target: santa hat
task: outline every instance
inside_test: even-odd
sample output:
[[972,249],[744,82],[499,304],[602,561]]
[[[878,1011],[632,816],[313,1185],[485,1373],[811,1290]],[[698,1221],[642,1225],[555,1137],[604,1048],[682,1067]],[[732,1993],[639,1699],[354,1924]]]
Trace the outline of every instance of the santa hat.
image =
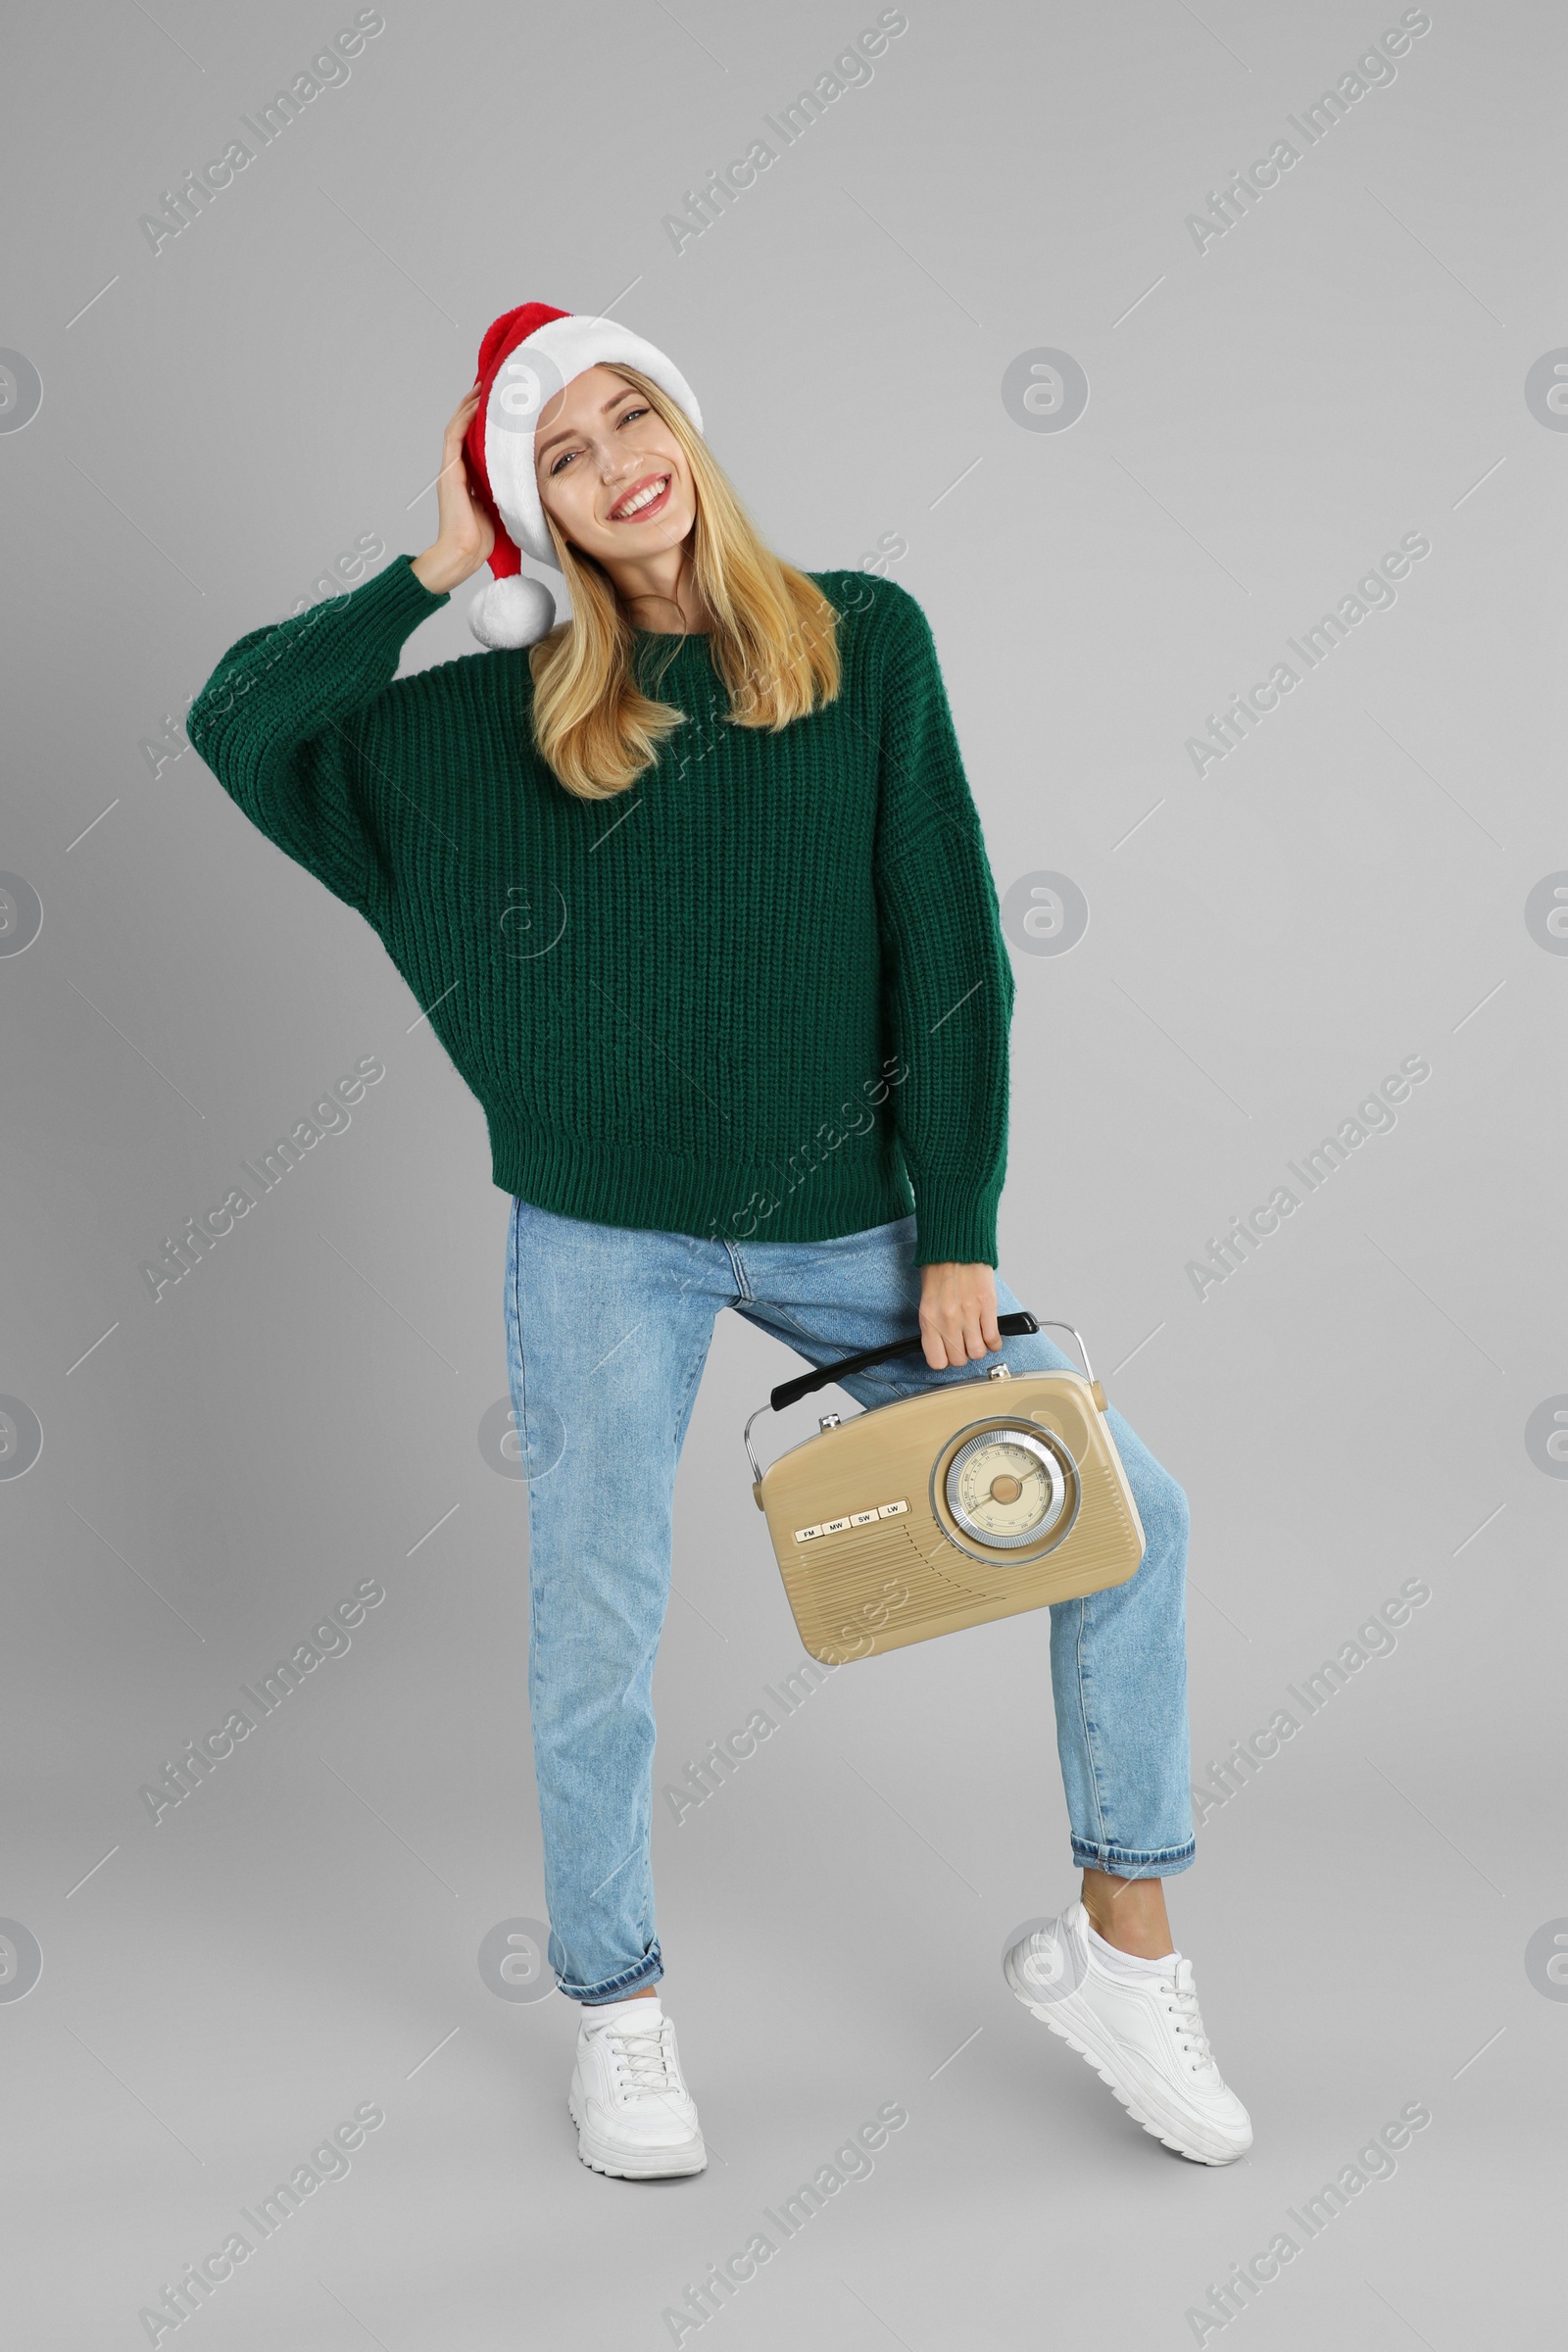
[[626,364],[645,373],[683,410],[698,433],[703,429],[700,409],[688,382],[662,353],[612,318],[568,313],[534,302],[497,318],[480,345],[477,373],[480,399],[464,442],[497,536],[489,561],[494,582],[468,606],[469,625],[480,642],[493,649],[520,648],[541,639],[556,622],[554,597],[544,581],[520,575],[520,555],[558,570],[560,566],[538,494],[534,464],[535,433],[542,409],[570,380],[593,366]]

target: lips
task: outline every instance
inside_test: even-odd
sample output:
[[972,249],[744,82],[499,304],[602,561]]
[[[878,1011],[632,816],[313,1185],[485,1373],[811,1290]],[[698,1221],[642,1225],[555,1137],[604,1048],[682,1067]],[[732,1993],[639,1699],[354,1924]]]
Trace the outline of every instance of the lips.
[[643,477],[609,511],[612,522],[638,522],[656,515],[662,511],[668,500],[672,479],[669,473],[653,472]]

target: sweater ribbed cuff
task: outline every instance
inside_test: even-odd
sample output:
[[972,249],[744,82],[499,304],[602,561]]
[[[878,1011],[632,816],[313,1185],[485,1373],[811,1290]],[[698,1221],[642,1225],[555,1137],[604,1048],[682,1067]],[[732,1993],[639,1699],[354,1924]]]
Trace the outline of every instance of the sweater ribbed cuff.
[[316,649],[329,642],[352,648],[355,656],[365,658],[387,647],[399,647],[420,622],[450,601],[450,593],[430,591],[413,570],[414,558],[406,553],[396,557],[364,581],[286,618],[292,636],[305,639]]
[[997,1233],[998,1209],[1002,1181],[1000,1174],[992,1186],[978,1185],[973,1177],[925,1174],[910,1164],[908,1172],[915,1199],[916,1234],[915,1263],[986,1263],[995,1268],[999,1260]]
[[452,600],[447,592],[431,592],[413,571],[414,558],[405,552],[364,581],[291,618],[299,629],[309,622],[315,648],[342,644],[346,660],[373,663],[399,652],[404,642],[423,620]]
[[311,631],[311,662],[339,662],[353,700],[364,690],[361,681],[382,669],[396,670],[404,644],[421,622],[450,601],[449,593],[430,591],[412,570],[414,559],[406,553],[340,597],[328,599],[297,618],[296,627],[302,639],[307,625]]
[[404,554],[361,584],[250,633],[226,654],[194,702],[187,723],[188,738],[205,759],[204,739],[215,730],[220,739],[231,732],[222,722],[255,708],[247,699],[258,688],[269,705],[276,702],[283,682],[299,674],[301,662],[333,679],[322,704],[353,703],[361,692],[361,680],[389,662],[395,670],[402,646],[417,625],[451,598],[427,589],[411,570],[414,559]]
[[451,601],[451,593],[429,590],[412,569],[416,558],[405,553],[395,558],[355,592],[370,603],[369,590],[382,589],[395,610],[412,611],[417,619],[426,616]]

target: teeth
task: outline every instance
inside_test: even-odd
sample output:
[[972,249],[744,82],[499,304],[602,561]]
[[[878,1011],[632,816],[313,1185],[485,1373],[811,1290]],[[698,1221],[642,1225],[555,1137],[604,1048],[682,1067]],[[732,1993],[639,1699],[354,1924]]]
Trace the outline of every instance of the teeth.
[[615,511],[615,518],[623,519],[636,513],[659,497],[666,485],[669,477],[665,475],[650,485],[628,504],[618,507]]

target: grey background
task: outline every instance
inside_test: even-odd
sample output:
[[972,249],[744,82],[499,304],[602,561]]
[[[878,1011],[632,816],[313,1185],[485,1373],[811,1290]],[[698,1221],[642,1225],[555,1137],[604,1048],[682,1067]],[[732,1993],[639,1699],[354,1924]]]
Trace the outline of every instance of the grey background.
[[[0,1493],[6,1562],[4,1912],[38,1939],[42,1977],[0,2014],[7,2094],[8,2334],[64,2352],[146,2341],[135,2316],[364,2100],[387,2122],[200,2313],[208,2347],[656,2346],[669,2305],[888,2099],[909,2124],[711,2326],[755,2347],[1194,2341],[1185,2313],[1410,2100],[1433,2124],[1248,2311],[1254,2347],[1542,2341],[1556,2310],[1564,2008],[1526,1974],[1530,1938],[1565,1914],[1559,1669],[1565,1488],[1525,1450],[1529,1415],[1568,1388],[1564,1347],[1562,960],[1526,929],[1526,897],[1568,859],[1561,810],[1562,439],[1526,407],[1526,371],[1561,344],[1563,26],[1547,6],[1434,4],[1430,33],[1235,229],[1200,254],[1184,221],[1399,18],[1392,6],[908,6],[908,30],[724,219],[677,256],[661,224],[878,12],[648,0],[571,12],[387,0],[385,31],[196,224],[153,255],[136,223],[354,15],[301,4],[220,12],[161,4],[32,13],[13,27],[0,166],[10,222],[1,340],[38,369],[43,407],[0,445],[9,714],[2,865],[39,895],[42,932],[1,966],[7,1222],[0,1384],[41,1422],[42,1455]],[[413,555],[433,536],[440,435],[491,318],[522,299],[616,313],[674,356],[698,389],[713,445],[774,544],[806,565],[856,564],[889,533],[935,628],[999,883],[1065,874],[1091,910],[1070,955],[1016,954],[1012,1137],[1001,1266],[1035,1311],[1079,1322],[1116,1401],[1191,1495],[1194,1771],[1257,1727],[1410,1576],[1432,1601],[1204,1831],[1170,1902],[1223,2067],[1255,2117],[1251,2160],[1217,2173],[1167,2157],[1003,1987],[1004,1938],[1072,1894],[1041,1614],[904,1650],[832,1679],[707,1808],[655,1833],[667,1996],[713,2155],[700,2181],[637,2189],[579,2168],[564,2105],[575,2011],[495,1998],[475,1958],[496,1924],[544,1909],[525,1706],[526,1493],[484,1460],[477,1430],[505,1391],[500,1296],[507,1203],[490,1183],[482,1119],[372,934],[247,826],[191,751],[153,773],[143,751],[238,634],[285,612],[361,533]],[[661,1781],[743,1719],[801,1654],[746,1476],[739,1422],[795,1359],[725,1316],[681,1466],[673,1600],[658,1677]],[[352,1120],[156,1306],[136,1267],[364,1054],[387,1065]],[[155,1830],[136,1792],[366,1576],[388,1595],[336,1658]],[[1184,1266],[1408,1054],[1432,1077],[1242,1272],[1199,1301]],[[1240,750],[1197,778],[1183,744],[1409,531],[1433,553]],[[1069,432],[1020,430],[1001,398],[1007,367],[1042,346],[1075,357],[1092,396]],[[412,667],[472,651],[460,595],[408,648]]]

